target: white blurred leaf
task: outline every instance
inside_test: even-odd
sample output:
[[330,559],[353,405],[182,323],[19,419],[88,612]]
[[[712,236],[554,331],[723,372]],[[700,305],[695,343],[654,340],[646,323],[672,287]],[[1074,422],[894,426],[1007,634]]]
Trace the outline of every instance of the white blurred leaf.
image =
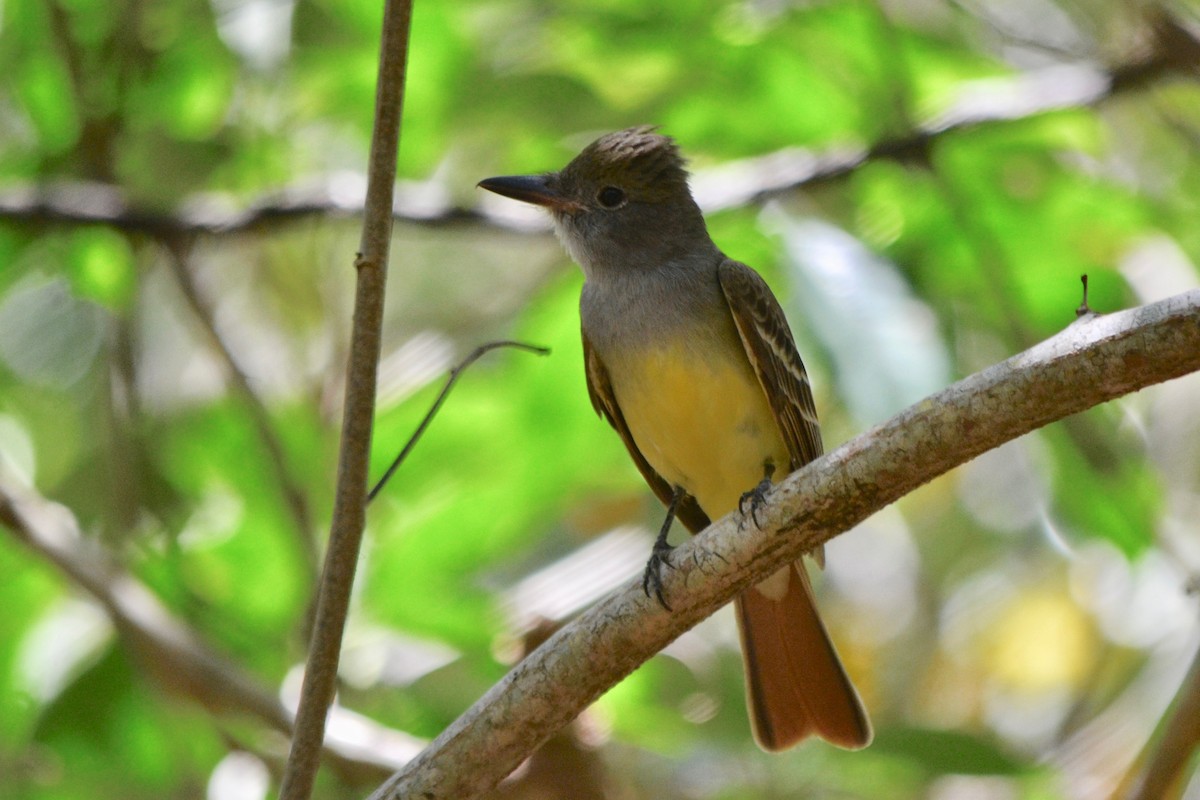
[[793,320],[801,319],[829,352],[839,391],[853,414],[864,423],[877,422],[949,383],[949,358],[932,311],[915,297],[894,265],[845,232],[823,221],[793,218],[777,204],[769,204],[761,214],[765,226],[780,237],[793,286],[788,311]]

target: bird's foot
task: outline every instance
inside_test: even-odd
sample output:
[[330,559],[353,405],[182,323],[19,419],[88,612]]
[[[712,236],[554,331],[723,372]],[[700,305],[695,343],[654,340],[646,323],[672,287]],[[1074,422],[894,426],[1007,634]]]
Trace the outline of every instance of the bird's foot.
[[672,611],[671,607],[666,601],[663,593],[662,572],[663,568],[673,569],[674,565],[670,562],[670,553],[674,548],[666,542],[665,537],[659,537],[654,544],[651,555],[647,562],[643,576],[642,587],[647,597],[651,596],[651,592],[665,610]]
[[755,526],[761,529],[762,525],[758,517],[758,512],[761,506],[765,503],[767,494],[773,485],[769,477],[765,477],[755,487],[741,495],[738,507],[743,517],[740,524],[740,528],[744,529],[747,517],[753,521]]

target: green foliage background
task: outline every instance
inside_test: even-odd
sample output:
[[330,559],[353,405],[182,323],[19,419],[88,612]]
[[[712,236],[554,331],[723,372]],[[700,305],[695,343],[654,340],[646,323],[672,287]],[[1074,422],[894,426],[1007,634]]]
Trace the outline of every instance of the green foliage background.
[[[371,511],[340,700],[384,726],[432,738],[504,673],[535,615],[576,610],[593,587],[554,571],[589,542],[613,545],[587,572],[603,589],[631,577],[661,513],[584,394],[576,305],[581,278],[537,220],[473,189],[487,175],[555,169],[598,133],[656,122],[690,154],[718,245],[762,271],[784,301],[816,385],[828,448],[950,382],[1026,348],[1072,322],[1086,272],[1092,308],[1109,312],[1197,285],[1200,109],[1195,3],[1039,2],[698,2],[470,0],[416,5],[400,158],[401,212],[395,233],[373,474],[381,474],[429,405],[447,368],[484,340],[513,337],[553,348],[548,359],[502,350],[468,372],[426,437]],[[294,684],[317,561],[330,510],[362,182],[372,114],[381,4],[367,0],[30,0],[0,11],[0,477],[66,506],[86,533],[176,615],[272,693]],[[1017,441],[921,490],[834,543],[822,588],[828,621],[877,724],[877,743],[854,755],[812,742],[785,756],[762,755],[749,740],[732,620],[719,614],[604,697],[574,733],[582,761],[601,763],[609,797],[1083,798],[1104,796],[1127,774],[1164,713],[1199,636],[1186,578],[1200,568],[1200,383],[1190,378],[1132,396]],[[19,798],[261,796],[284,751],[259,721],[183,699],[138,661],[96,603],[49,560],[4,534],[0,547],[0,796]],[[773,188],[781,163],[745,160],[803,149],[824,158],[897,140],[911,145],[793,188]],[[247,393],[237,389],[219,342],[245,377],[283,454],[273,457]],[[320,797],[361,797],[371,784],[324,776]],[[258,209],[254,224],[212,230],[205,221]],[[528,577],[546,568],[556,596],[530,595]],[[299,197],[317,199],[313,213],[271,214]],[[966,105],[996,119],[946,126]],[[631,527],[641,536],[630,548],[610,532]],[[303,501],[284,496],[281,470]]]

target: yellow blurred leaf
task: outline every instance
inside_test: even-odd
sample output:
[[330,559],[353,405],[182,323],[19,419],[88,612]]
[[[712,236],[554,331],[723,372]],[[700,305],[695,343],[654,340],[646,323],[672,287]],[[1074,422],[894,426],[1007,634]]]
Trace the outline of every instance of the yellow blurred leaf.
[[1096,637],[1089,618],[1067,595],[1046,589],[1039,589],[1017,595],[1011,605],[1004,610],[985,640],[986,661],[995,678],[1014,690],[1032,692],[1072,687],[1078,684],[1090,670],[1095,653]]

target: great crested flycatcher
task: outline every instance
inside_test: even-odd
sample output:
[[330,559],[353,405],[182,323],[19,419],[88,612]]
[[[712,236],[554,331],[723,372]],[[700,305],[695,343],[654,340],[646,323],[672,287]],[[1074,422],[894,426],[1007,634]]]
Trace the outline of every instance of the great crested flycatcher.
[[[613,425],[648,484],[694,534],[741,505],[747,490],[803,466],[823,452],[809,381],[781,308],[765,282],[754,270],[725,256],[710,239],[702,214],[690,193],[683,160],[673,140],[644,126],[608,134],[588,146],[559,173],[485,179],[481,188],[550,209],[559,239],[584,272],[581,315],[587,386],[594,408]],[[741,594],[735,602],[745,664],[748,706],[756,740],[767,751],[783,750],[812,733],[844,748],[863,748],[873,736],[863,705],[843,668],[817,610],[804,564],[794,563]],[[657,585],[659,565],[667,559],[669,515],[648,567],[647,582]]]

